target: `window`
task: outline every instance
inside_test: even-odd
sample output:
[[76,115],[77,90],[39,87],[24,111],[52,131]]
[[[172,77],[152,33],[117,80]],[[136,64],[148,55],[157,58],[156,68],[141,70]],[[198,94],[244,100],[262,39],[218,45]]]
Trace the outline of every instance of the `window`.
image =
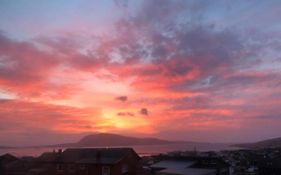
[[75,171],[75,166],[73,164],[69,164],[68,167],[68,171],[71,172]]
[[123,164],[122,167],[122,173],[127,173],[128,171],[128,164]]
[[102,169],[102,175],[110,175],[110,167],[106,166],[103,166]]
[[80,165],[80,170],[85,170],[86,168],[86,166],[84,165]]
[[57,171],[63,171],[63,167],[62,164],[57,164]]

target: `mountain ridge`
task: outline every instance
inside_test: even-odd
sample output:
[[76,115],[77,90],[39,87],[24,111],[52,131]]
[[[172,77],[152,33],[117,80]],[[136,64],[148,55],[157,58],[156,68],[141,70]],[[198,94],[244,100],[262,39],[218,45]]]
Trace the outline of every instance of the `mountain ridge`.
[[183,141],[172,141],[161,139],[149,137],[143,138],[134,137],[108,133],[96,133],[98,134],[93,134],[87,135],[80,139],[78,142],[74,143],[67,143],[52,145],[48,145],[54,147],[54,146],[59,147],[92,147],[111,146],[122,146],[143,145],[150,145],[165,144],[186,143],[191,143],[193,142]]
[[15,147],[7,146],[0,145],[0,149],[10,149]]
[[268,148],[281,147],[281,137],[276,137],[278,138],[274,138],[258,141],[259,142],[246,143],[236,144],[232,146],[234,146],[243,148],[256,149]]

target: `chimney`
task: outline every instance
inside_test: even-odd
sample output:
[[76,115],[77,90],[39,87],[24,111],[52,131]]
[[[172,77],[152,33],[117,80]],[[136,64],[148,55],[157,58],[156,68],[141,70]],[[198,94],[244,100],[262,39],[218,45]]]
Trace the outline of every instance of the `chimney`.
[[61,162],[62,154],[62,149],[58,149],[58,152],[56,154],[56,158],[58,162]]

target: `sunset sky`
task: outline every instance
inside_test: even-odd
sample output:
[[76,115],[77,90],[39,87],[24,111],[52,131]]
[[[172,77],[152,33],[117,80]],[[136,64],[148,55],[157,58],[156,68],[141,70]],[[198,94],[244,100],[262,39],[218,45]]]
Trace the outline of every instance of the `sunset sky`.
[[0,145],[31,145],[57,143],[73,141],[88,133],[106,132],[141,137],[157,137],[162,139],[219,142],[238,142],[253,141],[281,136],[281,0],[235,0],[120,0],[0,0]]

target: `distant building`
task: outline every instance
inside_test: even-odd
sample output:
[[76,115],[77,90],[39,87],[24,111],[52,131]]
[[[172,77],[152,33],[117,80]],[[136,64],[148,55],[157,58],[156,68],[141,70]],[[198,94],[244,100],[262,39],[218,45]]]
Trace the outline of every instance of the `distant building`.
[[154,173],[152,174],[163,175],[216,175],[216,170],[212,169],[194,168],[192,168],[190,167],[196,163],[195,161],[186,161],[168,160],[163,160],[151,166],[152,169]]
[[[135,175],[137,172],[140,158],[134,150],[130,148],[77,148],[73,149],[67,149],[64,151],[59,150],[58,152],[43,153],[38,159],[39,161],[46,170],[45,172],[40,174],[53,175],[116,175]],[[40,173],[34,173],[34,174],[38,174]]]
[[275,158],[265,158],[259,161],[258,167],[259,175],[281,175],[281,157],[277,157]]

